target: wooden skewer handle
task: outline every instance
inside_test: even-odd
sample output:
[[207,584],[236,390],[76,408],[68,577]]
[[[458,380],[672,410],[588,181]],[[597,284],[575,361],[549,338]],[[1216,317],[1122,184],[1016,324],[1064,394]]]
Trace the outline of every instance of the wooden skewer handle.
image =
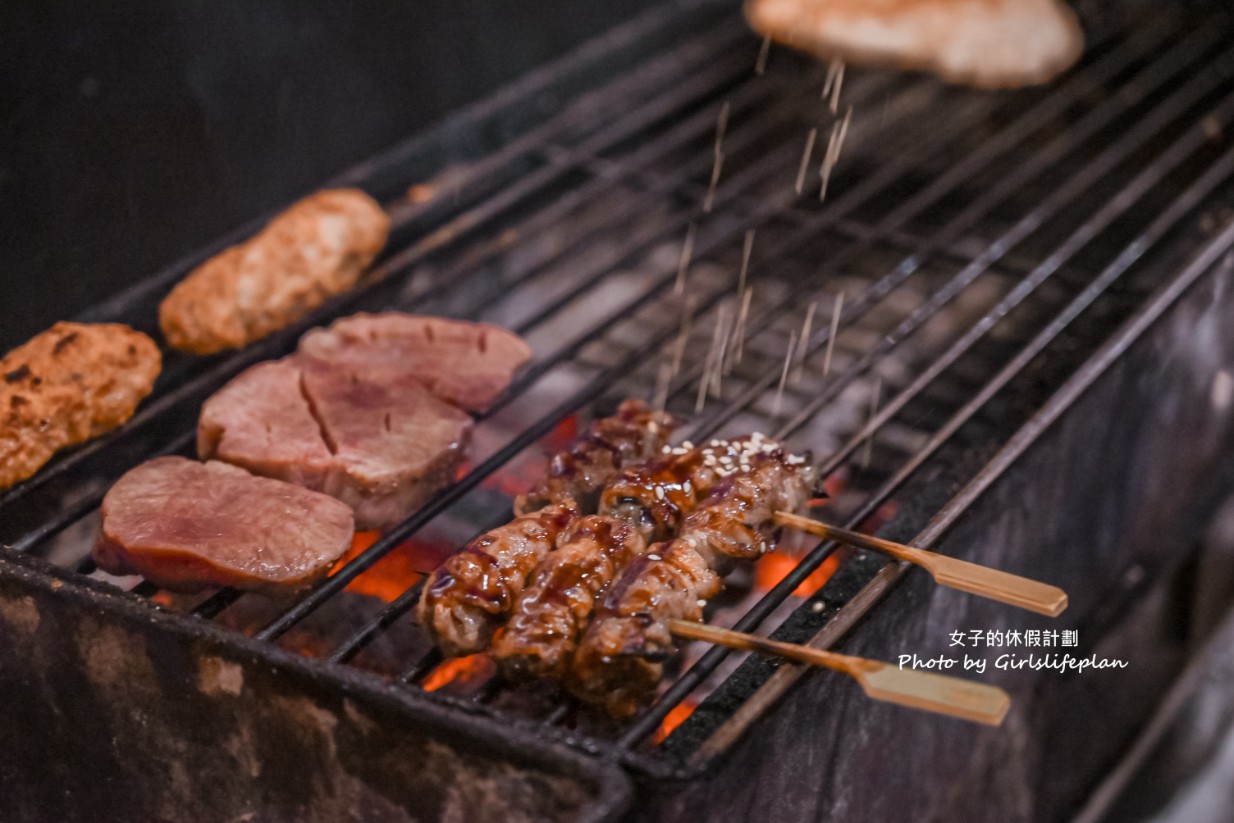
[[990,725],[1000,725],[1010,706],[1010,696],[1000,688],[962,679],[910,669],[901,669],[891,664],[768,639],[690,621],[671,620],[670,630],[680,637],[714,643],[736,649],[780,656],[785,658],[842,672],[855,678],[868,696],[874,699]]
[[826,524],[812,519],[779,511],[774,518],[782,525],[850,545],[884,553],[925,568],[939,584],[1052,617],[1058,617],[1068,606],[1068,595],[1061,588],[988,567]]

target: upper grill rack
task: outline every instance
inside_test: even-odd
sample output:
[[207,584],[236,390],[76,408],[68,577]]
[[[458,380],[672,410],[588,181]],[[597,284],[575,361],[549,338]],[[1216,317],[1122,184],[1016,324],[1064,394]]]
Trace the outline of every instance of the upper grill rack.
[[[302,329],[354,310],[396,308],[498,322],[528,337],[538,357],[479,426],[494,433],[464,477],[285,610],[225,590],[191,606],[203,618],[220,617],[265,641],[286,643],[305,626],[328,627],[344,590],[402,543],[435,528],[487,528],[499,475],[569,418],[628,396],[658,397],[692,421],[685,436],[697,440],[756,427],[816,452],[825,474],[848,472],[850,504],[831,513],[857,528],[899,503],[894,529],[910,534],[946,501],[939,493],[972,477],[971,455],[991,455],[1088,354],[1163,281],[1163,265],[1234,172],[1234,153],[1220,139],[1234,117],[1234,65],[1227,16],[1156,10],[1154,27],[1130,27],[1137,8],[1123,8],[1118,19],[1088,14],[1089,48],[1083,64],[1052,88],[994,95],[951,88],[918,76],[850,71],[841,102],[853,110],[847,141],[822,204],[816,162],[836,119],[819,98],[823,69],[777,49],[761,77],[752,71],[759,46],[724,4],[692,2],[655,11],[458,125],[441,130],[461,145],[450,164],[437,143],[421,143],[347,176],[385,199],[395,221],[390,252],[365,288],[239,354],[199,360],[167,352],[168,368],[152,401],[124,430],[61,458],[33,480],[0,497],[0,540],[92,573],[86,552],[101,495],[120,472],[157,453],[188,452],[199,402],[246,365],[289,351]],[[711,688],[733,655],[714,647],[672,681],[651,711],[618,729],[580,720],[573,731],[562,727],[569,710],[530,711],[494,679],[467,701],[431,696],[507,724],[525,725],[661,775],[705,765],[709,739],[733,737],[732,708],[769,676],[766,667],[745,665],[660,748],[647,743],[672,710]],[[724,619],[744,631],[785,621],[782,635],[803,640],[847,599],[827,589],[813,597],[829,607],[816,614],[792,593],[837,550],[825,542],[810,549],[783,579]],[[419,589],[414,585],[315,654],[345,665],[406,624]],[[739,281],[752,287],[743,356],[711,391],[699,389],[716,326],[740,315]],[[158,299],[191,261],[91,314],[150,328]],[[395,673],[414,701],[439,660],[416,652]],[[511,113],[550,95],[580,95],[541,122]],[[814,127],[820,140],[801,195],[794,191],[807,134]],[[868,582],[879,566],[860,556],[846,565],[848,581]],[[428,204],[414,205],[397,194],[419,181],[437,192]],[[584,92],[581,68],[618,78]],[[664,370],[680,350],[680,370]]]

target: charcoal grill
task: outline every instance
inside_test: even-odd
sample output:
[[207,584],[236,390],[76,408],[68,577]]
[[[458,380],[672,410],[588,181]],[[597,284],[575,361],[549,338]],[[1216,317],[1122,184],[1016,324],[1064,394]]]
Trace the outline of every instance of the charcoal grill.
[[[125,428],[63,456],[0,502],[0,632],[18,663],[0,668],[0,694],[19,711],[0,762],[2,792],[27,819],[194,819],[615,818],[639,795],[634,815],[660,819],[762,815],[870,819],[921,811],[921,819],[1052,819],[1076,808],[1165,682],[1169,643],[1148,670],[1125,676],[1112,707],[1098,696],[1115,680],[994,673],[1017,701],[1006,727],[990,732],[868,703],[837,677],[717,649],[691,649],[652,707],[627,723],[606,722],[563,700],[472,673],[454,678],[414,627],[415,574],[388,598],[356,594],[388,558],[414,544],[458,545],[507,510],[518,465],[533,465],[576,421],[607,412],[628,395],[656,400],[691,420],[684,437],[696,440],[757,429],[814,452],[826,476],[843,477],[828,517],[1065,585],[1074,606],[1055,626],[1100,639],[1150,584],[1181,564],[1183,533],[1230,485],[1217,457],[1230,444],[1234,325],[1232,202],[1234,77],[1230,13],[1216,3],[1083,5],[1089,47],[1082,63],[1051,87],[995,95],[950,87],[921,76],[849,68],[835,113],[820,96],[827,68],[773,46],[764,71],[754,70],[761,46],[729,2],[686,0],[658,8],[328,185],[360,185],[388,206],[394,222],[389,250],[362,288],[242,352],[198,359],[170,352],[154,395]],[[454,485],[355,555],[320,587],[284,602],[224,590],[191,600],[98,572],[87,556],[102,494],[127,469],[157,454],[191,453],[200,402],[245,366],[288,353],[303,330],[349,312],[390,308],[499,322],[531,341],[537,357],[481,422],[473,461]],[[1038,625],[1031,618],[934,588],[902,565],[826,542],[807,546],[772,581],[738,579],[710,616],[720,624],[881,658],[944,645],[950,629]],[[153,333],[158,300],[193,266],[254,230],[259,221],[88,312],[81,320],[123,322]],[[1111,715],[1082,758],[1050,761],[1066,734],[1066,702]],[[851,107],[851,125],[823,199],[817,167],[827,136]],[[713,365],[741,319],[743,354]],[[812,128],[819,147],[804,168],[801,156]]]

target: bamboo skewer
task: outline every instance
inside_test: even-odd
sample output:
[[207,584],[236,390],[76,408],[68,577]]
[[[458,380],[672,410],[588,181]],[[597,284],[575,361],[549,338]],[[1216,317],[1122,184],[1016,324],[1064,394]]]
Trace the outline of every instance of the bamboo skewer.
[[849,545],[882,553],[919,566],[928,571],[938,584],[1052,617],[1056,617],[1068,607],[1068,595],[1060,588],[988,567],[833,526],[808,518],[784,512],[776,512],[775,519],[778,524]]
[[912,669],[903,669],[891,664],[764,638],[695,622],[674,619],[670,621],[670,631],[679,637],[707,642],[739,650],[772,655],[845,673],[855,679],[869,698],[994,726],[1000,725],[1010,706],[1010,697],[1003,689],[963,679]]

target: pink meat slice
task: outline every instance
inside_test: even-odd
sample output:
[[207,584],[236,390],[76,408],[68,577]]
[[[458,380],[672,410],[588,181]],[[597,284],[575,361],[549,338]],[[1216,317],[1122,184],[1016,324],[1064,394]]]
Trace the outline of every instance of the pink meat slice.
[[210,398],[203,407],[198,429],[198,451],[201,458],[222,460],[262,476],[288,481],[342,500],[353,508],[358,529],[381,529],[401,521],[450,480],[463,459],[473,422],[465,412],[440,400],[414,377],[378,366],[332,364],[299,354],[281,361],[259,364],[239,375]]
[[243,372],[204,403],[198,424],[198,453],[203,458],[220,460],[242,467],[255,474],[287,481],[318,491],[326,490],[328,477],[335,468],[335,460],[303,392],[301,368],[294,363],[285,360],[260,363]]
[[496,326],[442,318],[388,312],[375,314],[363,313],[340,319],[327,328],[310,331],[300,340],[299,351],[318,360],[368,369],[386,369],[416,377],[441,399],[473,412],[485,412],[508,386],[515,371],[528,362],[532,353],[522,338]]
[[165,589],[194,592],[212,586],[230,586],[242,589],[307,586],[323,576],[351,546],[354,529],[353,514],[346,505],[330,497],[292,484],[255,476],[239,468],[216,461],[202,463],[179,457],[164,457],[147,462],[124,475],[110,490],[102,503],[102,531],[92,553],[100,568],[114,574],[136,573]]
[[434,492],[448,484],[462,461],[473,424],[471,416],[437,398],[415,378],[396,374],[367,374],[356,368],[327,365],[300,358],[304,391],[334,458],[323,491],[351,505],[361,529],[383,528],[398,523],[425,502]]

